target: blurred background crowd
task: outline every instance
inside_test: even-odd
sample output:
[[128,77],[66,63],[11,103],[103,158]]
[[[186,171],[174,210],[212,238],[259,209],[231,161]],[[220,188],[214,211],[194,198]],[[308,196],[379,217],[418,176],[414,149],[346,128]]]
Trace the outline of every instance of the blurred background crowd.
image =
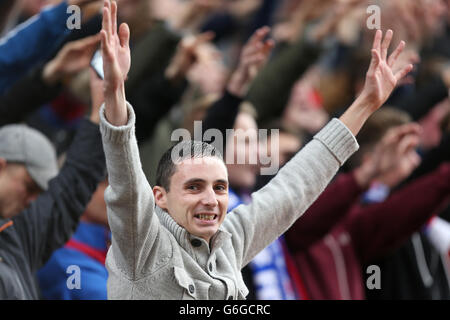
[[[156,167],[160,157],[173,143],[170,136],[177,127],[193,131],[195,121],[204,120],[206,128],[278,129],[277,150],[269,150],[281,167],[332,118],[340,115],[361,91],[370,60],[370,50],[374,33],[367,25],[369,5],[380,7],[381,30],[394,30],[393,47],[403,39],[407,45],[400,59],[414,65],[414,69],[395,91],[384,106],[372,116],[357,137],[360,148],[316,202],[285,234],[259,254],[242,272],[252,299],[450,299],[450,0],[118,0],[118,19],[131,27],[131,67],[126,84],[126,96],[136,112],[136,131],[143,167],[150,184],[154,184]],[[90,69],[90,61],[99,44],[102,1],[74,0],[0,0],[0,126],[23,122],[43,133],[53,144],[61,166],[85,115],[96,112],[102,98],[92,94],[102,83]],[[75,233],[65,245],[48,256],[35,271],[41,299],[106,299],[106,272],[104,262],[110,238],[103,193],[108,183],[104,178],[84,211]],[[270,56],[243,94],[229,88],[233,72],[243,61],[242,48],[254,32],[264,26],[270,27]],[[252,192],[264,186],[272,177],[260,175],[260,165],[228,164],[230,187],[229,209],[248,201]],[[68,289],[66,272],[69,265],[79,265],[81,270],[81,289]],[[79,5],[82,12],[81,29],[67,29],[68,8],[72,4]],[[254,149],[251,140],[237,140],[232,149],[225,147],[225,153],[239,154]],[[6,214],[2,179],[0,179],[0,216],[6,218],[19,214],[20,210]],[[28,206],[39,191],[26,189]],[[379,266],[381,278],[371,277],[371,265]],[[256,141],[270,146],[270,135],[266,141]]]

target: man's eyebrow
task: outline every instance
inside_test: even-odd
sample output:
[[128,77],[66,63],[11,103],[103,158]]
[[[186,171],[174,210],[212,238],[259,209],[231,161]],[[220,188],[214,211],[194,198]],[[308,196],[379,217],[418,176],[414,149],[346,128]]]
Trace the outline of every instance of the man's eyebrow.
[[185,182],[184,183],[184,184],[197,183],[204,183],[205,181],[204,179],[198,178],[192,178],[190,179]]
[[[183,183],[186,185],[186,184],[195,183],[202,183],[207,182],[203,179],[199,178],[194,178],[190,179]],[[214,183],[219,183],[228,184],[228,181],[223,179],[217,179],[219,180],[215,180]]]
[[228,183],[228,181],[227,180],[219,179],[220,180],[216,180],[215,183],[229,184]]

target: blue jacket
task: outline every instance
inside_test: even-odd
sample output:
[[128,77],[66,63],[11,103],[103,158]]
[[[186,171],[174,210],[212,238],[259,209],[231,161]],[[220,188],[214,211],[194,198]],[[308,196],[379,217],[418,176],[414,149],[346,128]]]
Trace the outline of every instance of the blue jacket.
[[[81,222],[76,232],[66,246],[55,251],[49,261],[39,270],[37,274],[41,291],[42,297],[46,299],[59,300],[107,300],[107,280],[108,274],[104,265],[107,249],[107,242],[110,236],[109,230],[103,226],[84,222]],[[76,274],[68,266],[75,266],[79,267],[80,282],[80,288],[69,288],[67,282],[73,283],[69,277]]]
[[40,14],[29,19],[12,30],[4,37],[0,39],[0,94],[2,94],[18,80],[31,70],[35,66],[39,63],[48,60],[70,31],[67,27],[67,20],[70,16],[67,13],[68,4],[64,0],[61,4],[44,9]]

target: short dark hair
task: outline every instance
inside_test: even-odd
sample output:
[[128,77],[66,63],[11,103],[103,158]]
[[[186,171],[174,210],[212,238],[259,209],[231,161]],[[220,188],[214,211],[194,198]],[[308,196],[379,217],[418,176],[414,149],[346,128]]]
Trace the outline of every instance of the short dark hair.
[[214,157],[223,161],[223,157],[219,150],[212,145],[206,142],[191,140],[183,141],[173,146],[166,151],[161,158],[158,165],[156,175],[156,185],[162,187],[167,191],[170,191],[170,180],[176,170],[176,163],[185,159],[190,159],[208,157]]

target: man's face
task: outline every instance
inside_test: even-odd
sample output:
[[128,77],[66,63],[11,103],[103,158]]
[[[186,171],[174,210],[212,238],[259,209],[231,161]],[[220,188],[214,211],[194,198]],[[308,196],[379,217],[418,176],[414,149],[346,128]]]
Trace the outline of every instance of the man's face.
[[203,157],[205,158],[185,159],[176,165],[176,170],[170,180],[170,192],[163,191],[162,202],[158,201],[159,196],[156,196],[157,204],[168,212],[174,220],[191,234],[202,238],[209,242],[211,238],[218,230],[226,215],[228,203],[228,179],[227,170],[223,162],[219,159],[212,157]]
[[33,180],[27,171],[25,166],[20,164],[7,164],[2,167],[0,173],[0,214],[2,218],[11,218],[18,214],[28,206],[42,191],[39,187]]

